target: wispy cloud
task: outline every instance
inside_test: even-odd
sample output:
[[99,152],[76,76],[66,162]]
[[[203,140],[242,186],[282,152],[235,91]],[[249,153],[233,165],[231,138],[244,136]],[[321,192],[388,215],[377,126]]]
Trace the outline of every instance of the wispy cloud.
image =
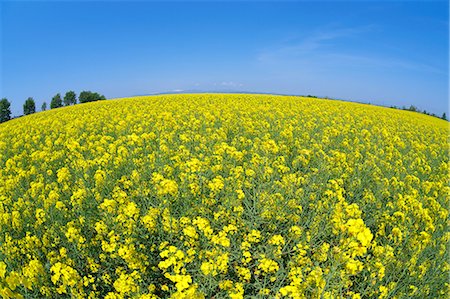
[[232,87],[242,87],[243,85],[244,84],[232,81],[224,81],[217,83],[217,82],[213,84],[215,86],[231,88]]
[[[309,35],[302,37],[290,38],[280,42],[276,45],[272,47],[264,49],[257,54],[257,60],[260,64],[269,65],[279,65],[295,67],[346,67],[394,69],[399,69],[437,74],[442,75],[447,74],[447,70],[426,63],[406,59],[395,54],[390,55],[386,53],[368,52],[367,49],[362,50],[357,47],[342,47],[342,42],[350,42],[357,45],[370,41],[369,35],[381,29],[375,25],[367,25],[369,26],[337,28],[335,27],[321,28],[317,29]],[[389,48],[388,44],[385,48]]]
[[329,28],[325,29],[323,28],[317,29],[311,34],[304,37],[296,37],[285,40],[275,47],[265,49],[259,53],[258,60],[263,62],[281,59],[283,60],[301,57],[307,54],[315,53],[320,50],[322,50],[327,45],[342,39],[355,38],[362,34],[366,34],[377,27],[373,25],[368,26],[348,28]]
[[405,70],[437,74],[442,75],[446,75],[447,71],[431,65],[424,63],[415,61],[405,60],[400,58],[386,57],[381,57],[373,55],[372,56],[366,55],[350,55],[344,54],[337,53],[333,54],[326,54],[326,61],[337,61],[340,65],[345,64],[350,66],[352,65],[356,65],[363,68],[382,68],[401,69]]

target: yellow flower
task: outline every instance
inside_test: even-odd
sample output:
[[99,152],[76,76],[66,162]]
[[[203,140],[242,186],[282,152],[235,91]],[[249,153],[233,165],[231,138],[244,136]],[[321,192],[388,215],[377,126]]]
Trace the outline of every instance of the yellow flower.
[[349,274],[354,275],[361,271],[363,267],[362,263],[360,261],[352,259],[350,259],[346,264],[346,268]]
[[280,235],[275,235],[273,236],[269,239],[268,243],[272,245],[284,245],[285,243],[285,242],[284,238]]
[[160,183],[156,186],[157,190],[157,194],[160,195],[170,195],[175,196],[178,192],[178,187],[177,183],[174,180],[164,179],[159,182]]
[[228,294],[231,299],[240,299],[244,298],[244,291],[243,284],[238,282],[234,284],[234,289],[230,290]]
[[46,215],[44,210],[42,209],[36,209],[35,215],[36,219],[36,224],[39,224],[37,225],[44,223],[46,219]]
[[227,235],[224,231],[220,231],[218,235],[213,235],[211,239],[211,242],[215,244],[219,244],[225,247],[230,247],[231,242],[230,241],[228,237],[227,239]]
[[94,178],[96,185],[101,186],[105,181],[106,176],[106,172],[102,170],[97,170],[94,175]]
[[386,298],[388,293],[388,288],[382,285],[380,286],[379,287],[379,298]]
[[19,286],[21,283],[21,278],[18,272],[14,271],[11,271],[8,276],[6,276],[5,282],[10,289],[14,291],[18,285]]
[[252,230],[247,236],[247,238],[248,242],[252,243],[256,243],[260,242],[261,236],[261,232],[257,230]]
[[222,177],[223,176],[216,176],[208,185],[209,189],[210,188],[213,193],[217,193],[223,189],[224,187],[224,181]]
[[6,270],[6,264],[4,262],[0,261],[0,278],[4,279],[5,278]]
[[121,274],[117,280],[115,281],[113,285],[116,291],[121,294],[127,294],[136,292],[138,289],[138,285],[135,281],[140,278],[136,271],[131,274]]
[[196,231],[195,227],[191,226],[188,226],[183,229],[184,236],[185,235],[193,239],[197,239],[198,237],[198,235]]
[[57,171],[57,179],[58,183],[62,183],[68,181],[70,177],[70,173],[68,169],[65,166]]
[[277,262],[273,260],[269,259],[268,259],[263,256],[259,261],[258,268],[265,272],[266,273],[273,273],[277,271],[278,271],[279,267]]
[[219,283],[219,288],[223,290],[227,290],[232,288],[233,286],[233,282],[230,280],[224,280]]
[[362,246],[369,246],[370,243],[373,237],[373,236],[369,229],[368,228],[364,228],[363,231],[361,231],[357,234],[357,238],[360,242]]
[[236,268],[238,275],[242,281],[249,282],[251,278],[251,272],[248,268],[236,266]]
[[402,231],[397,227],[394,227],[392,230],[392,235],[394,238],[394,239],[399,241],[400,242],[402,241],[403,237]]
[[208,275],[212,273],[214,268],[215,267],[211,264],[213,263],[208,262],[204,262],[202,263],[200,268],[204,275]]

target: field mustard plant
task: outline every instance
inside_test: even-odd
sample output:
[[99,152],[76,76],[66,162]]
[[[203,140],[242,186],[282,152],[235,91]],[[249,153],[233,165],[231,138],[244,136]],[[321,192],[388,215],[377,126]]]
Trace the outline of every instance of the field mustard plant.
[[449,200],[449,127],[447,122],[421,114],[367,105],[303,97],[236,94],[194,94],[138,97],[81,104],[34,114],[0,124],[0,298],[233,298],[446,298],[449,291],[448,232]]

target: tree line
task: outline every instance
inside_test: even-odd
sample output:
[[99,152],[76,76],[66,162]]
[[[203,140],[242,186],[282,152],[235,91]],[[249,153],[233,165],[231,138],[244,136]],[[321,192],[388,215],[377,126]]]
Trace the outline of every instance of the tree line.
[[[77,104],[77,94],[73,91],[67,91],[63,98],[59,92],[53,97],[50,103],[50,109],[53,109],[65,106],[68,106]],[[78,103],[84,103],[91,102],[101,100],[106,100],[105,96],[100,94],[96,92],[86,91],[82,91],[78,97]],[[0,99],[0,123],[7,121],[11,119],[11,111],[10,107],[11,103],[6,98]],[[23,106],[23,114],[26,115],[32,114],[36,112],[36,104],[33,98],[29,97],[25,102]],[[41,111],[47,110],[47,103],[44,101],[41,107]]]
[[394,105],[395,106],[391,106],[388,108],[397,109],[405,110],[409,111],[421,113],[431,116],[443,119],[444,120],[448,120],[445,112],[441,115],[443,116],[439,116],[433,113],[430,113],[425,110],[423,110],[423,111],[412,105],[410,105],[410,107],[406,108],[408,107],[402,106],[401,108]]
[[[393,109],[405,110],[424,114],[434,117],[443,119],[444,120],[448,120],[447,116],[445,112],[440,116],[434,113],[430,113],[425,110],[422,111],[415,106],[414,105],[410,105],[409,107],[404,106],[400,107],[394,105],[388,106],[381,105],[381,106],[386,107]],[[335,100],[346,101],[345,99],[341,99],[326,97],[322,99]],[[364,104],[372,105],[370,102],[352,101],[353,102]],[[313,98],[321,98],[316,96],[307,94],[306,97]]]

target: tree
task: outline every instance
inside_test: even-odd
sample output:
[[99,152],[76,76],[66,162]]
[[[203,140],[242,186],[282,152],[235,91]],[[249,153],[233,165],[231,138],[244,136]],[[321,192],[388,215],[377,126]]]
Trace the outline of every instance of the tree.
[[52,109],[62,107],[62,101],[61,96],[59,93],[55,95],[52,99],[50,104],[50,108]]
[[45,111],[47,108],[47,103],[44,101],[41,107],[41,111]]
[[67,106],[76,104],[76,93],[73,91],[67,91],[64,97],[64,105]]
[[447,117],[445,111],[442,116],[442,118],[443,120],[447,120]]
[[33,98],[31,97],[29,97],[25,102],[23,106],[23,111],[24,115],[27,115],[32,114],[36,112],[35,102]]
[[412,105],[411,104],[408,110],[411,111],[415,112],[419,110],[416,109],[418,108]]
[[10,120],[11,118],[10,102],[5,98],[4,98],[0,100],[0,123],[3,122]]
[[82,91],[79,96],[79,102],[82,103],[91,102],[100,100],[104,100],[106,99],[104,95],[101,95],[95,92],[87,91]]

